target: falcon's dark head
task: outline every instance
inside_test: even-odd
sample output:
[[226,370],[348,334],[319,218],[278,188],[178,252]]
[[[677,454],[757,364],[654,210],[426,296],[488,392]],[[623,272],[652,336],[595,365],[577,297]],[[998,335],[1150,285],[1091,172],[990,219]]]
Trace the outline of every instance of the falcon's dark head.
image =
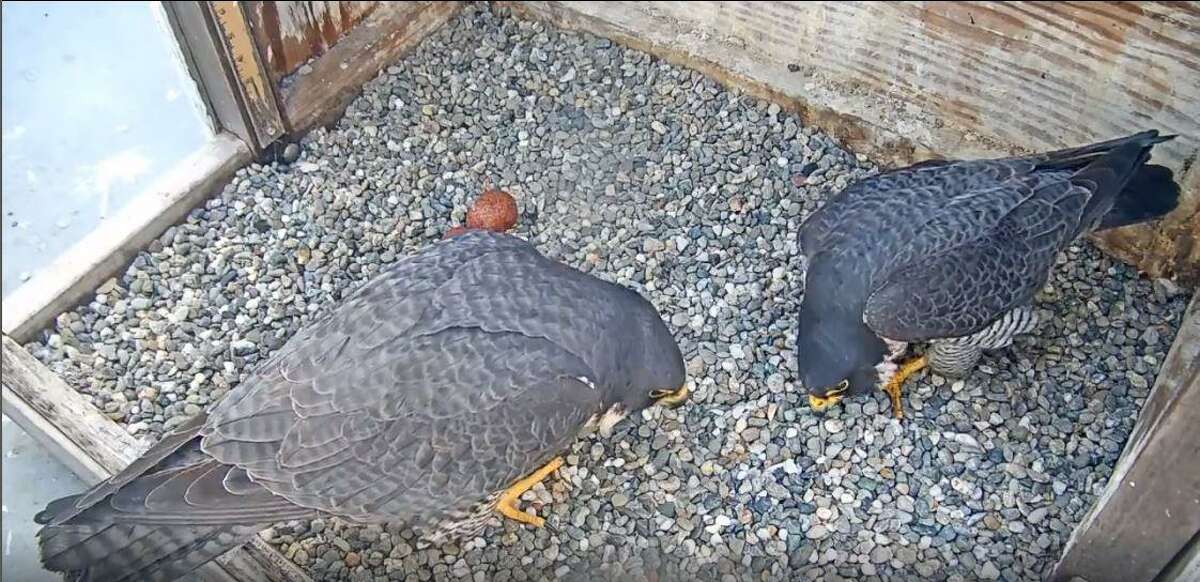
[[885,361],[886,344],[863,323],[861,303],[854,298],[858,295],[853,282],[836,276],[814,277],[811,270],[798,318],[797,359],[799,379],[809,396],[810,405],[816,410],[822,410],[844,398],[862,395],[877,389],[880,377],[877,367]]
[[620,335],[624,343],[617,352],[622,354],[617,364],[625,381],[618,383],[615,396],[626,413],[635,413],[656,404],[675,408],[687,401],[689,394],[687,386],[686,368],[680,349],[666,324],[651,303],[632,290],[626,290],[628,298],[625,311],[627,317]]

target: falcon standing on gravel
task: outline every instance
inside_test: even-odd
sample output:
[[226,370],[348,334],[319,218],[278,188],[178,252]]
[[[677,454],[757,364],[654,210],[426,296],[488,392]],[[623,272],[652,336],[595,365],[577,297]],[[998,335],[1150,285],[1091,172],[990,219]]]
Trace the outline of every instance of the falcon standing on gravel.
[[83,494],[54,501],[39,515],[41,556],[46,568],[94,581],[173,580],[235,546],[271,523],[330,514],[360,522],[407,521],[434,540],[478,534],[494,513],[540,528],[544,520],[515,508],[519,496],[562,465],[558,455],[584,431],[597,428],[606,436],[621,418],[656,404],[678,406],[688,398],[682,354],[655,308],[637,293],[556,263],[519,238],[487,231],[470,231],[439,243],[397,264],[351,294],[343,305],[297,334],[206,415],[200,415],[169,434],[123,472]]
[[[1030,302],[1046,283],[1058,254],[1080,237],[1091,232],[1145,222],[1165,215],[1176,207],[1180,190],[1168,168],[1147,164],[1152,146],[1173,138],[1149,131],[1120,139],[1033,156],[971,161],[932,160],[874,176],[847,187],[806,221],[800,231],[801,249],[808,259],[804,297],[800,308],[797,349],[799,375],[814,409],[822,410],[844,397],[861,395],[881,386],[890,395],[895,417],[902,417],[901,386],[905,379],[926,366],[942,376],[961,377],[973,368],[983,351],[1008,347],[1016,335],[1030,332],[1036,323]],[[910,343],[929,342],[925,355],[901,363]]]

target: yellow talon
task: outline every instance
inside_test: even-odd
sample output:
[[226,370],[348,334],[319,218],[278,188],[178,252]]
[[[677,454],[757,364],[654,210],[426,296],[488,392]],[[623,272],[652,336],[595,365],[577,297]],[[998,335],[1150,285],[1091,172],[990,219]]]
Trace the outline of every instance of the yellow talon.
[[545,522],[543,518],[532,515],[516,508],[516,503],[523,494],[561,466],[563,462],[562,457],[556,457],[541,468],[515,483],[503,493],[497,503],[496,510],[507,518],[539,528],[543,527]]
[[927,366],[927,360],[925,356],[920,356],[901,365],[895,374],[882,389],[890,396],[895,418],[899,419],[903,418],[903,410],[901,400],[901,392],[902,386],[905,380],[922,369]]

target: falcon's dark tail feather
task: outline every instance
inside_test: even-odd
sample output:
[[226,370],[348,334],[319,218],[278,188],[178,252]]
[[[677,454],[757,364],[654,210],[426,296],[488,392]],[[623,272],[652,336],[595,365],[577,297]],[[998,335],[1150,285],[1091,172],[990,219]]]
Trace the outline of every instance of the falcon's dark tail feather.
[[1146,165],[1154,145],[1173,139],[1176,136],[1162,136],[1152,130],[1122,138],[1082,147],[1045,154],[1037,165],[1040,170],[1075,170],[1070,181],[1088,187],[1093,196],[1084,210],[1080,226],[1083,230],[1094,226],[1098,230],[1130,225],[1154,219],[1169,213],[1177,206],[1180,190],[1168,168],[1155,165]]
[[200,431],[205,422],[203,414],[184,423],[118,474],[80,494],[52,501],[34,520],[43,526],[37,535],[42,563],[47,570],[65,573],[70,581],[129,582],[148,580],[173,581],[241,543],[272,522],[306,516],[312,511],[295,505],[252,482],[242,469],[218,462],[200,450]]
[[68,573],[69,580],[80,582],[125,582],[156,581],[169,582],[186,575],[225,552],[242,544],[257,530],[253,527],[226,526],[216,527],[160,527],[129,524],[71,524],[46,527],[38,534],[44,565],[49,570]]
[[1039,169],[1080,169],[1124,146],[1137,145],[1136,149],[1145,153],[1147,157],[1152,146],[1174,139],[1175,135],[1160,136],[1157,130],[1149,130],[1121,138],[1115,139],[1075,148],[1071,148],[1044,153],[1037,156]]
[[1154,220],[1171,212],[1177,207],[1181,192],[1179,184],[1175,182],[1173,172],[1168,168],[1156,165],[1143,165],[1136,172],[1117,197],[1112,207],[1103,217],[1096,230],[1102,230],[1126,226]]
[[[103,497],[86,506],[89,494],[67,497],[53,501],[34,518],[36,522],[44,525],[37,535],[42,563],[47,570],[65,573],[73,581],[114,582],[152,580],[170,581],[185,575],[228,550],[238,546],[262,527],[251,525],[164,525],[133,523],[140,517],[114,509],[110,497]],[[127,484],[135,488],[142,479],[134,479]],[[93,488],[92,495],[105,487],[107,483]]]

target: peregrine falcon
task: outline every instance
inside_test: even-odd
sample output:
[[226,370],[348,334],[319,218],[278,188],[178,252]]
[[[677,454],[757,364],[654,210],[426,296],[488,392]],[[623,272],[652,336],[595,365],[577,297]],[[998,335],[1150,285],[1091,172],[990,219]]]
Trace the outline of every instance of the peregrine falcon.
[[[864,394],[881,385],[890,396],[895,417],[902,417],[900,390],[905,379],[925,366],[946,377],[962,377],[974,367],[983,351],[1008,347],[1016,335],[1030,332],[1037,323],[1030,303],[1047,282],[1059,253],[1084,234],[1153,220],[1176,208],[1180,191],[1169,168],[1147,164],[1152,146],[1174,138],[1147,131],[1119,139],[1037,155],[981,160],[933,160],[876,175],[848,186],[804,222],[799,233],[801,251],[807,259],[803,299],[799,309],[797,352],[799,377],[815,410],[822,410],[844,397]],[[928,342],[924,356],[902,362],[911,343]]]
[[344,303],[296,334],[215,407],[173,431],[121,473],[82,494],[53,501],[38,517],[42,561],[48,570],[74,573],[80,580],[171,580],[196,568],[274,522],[332,515],[363,523],[403,520],[432,541],[477,535],[496,513],[539,528],[545,521],[515,507],[519,496],[562,465],[560,454],[582,433],[596,429],[606,436],[623,417],[654,405],[679,406],[689,397],[682,353],[656,309],[638,293],[550,260],[521,238],[477,229],[438,243],[392,266],[348,296]]

